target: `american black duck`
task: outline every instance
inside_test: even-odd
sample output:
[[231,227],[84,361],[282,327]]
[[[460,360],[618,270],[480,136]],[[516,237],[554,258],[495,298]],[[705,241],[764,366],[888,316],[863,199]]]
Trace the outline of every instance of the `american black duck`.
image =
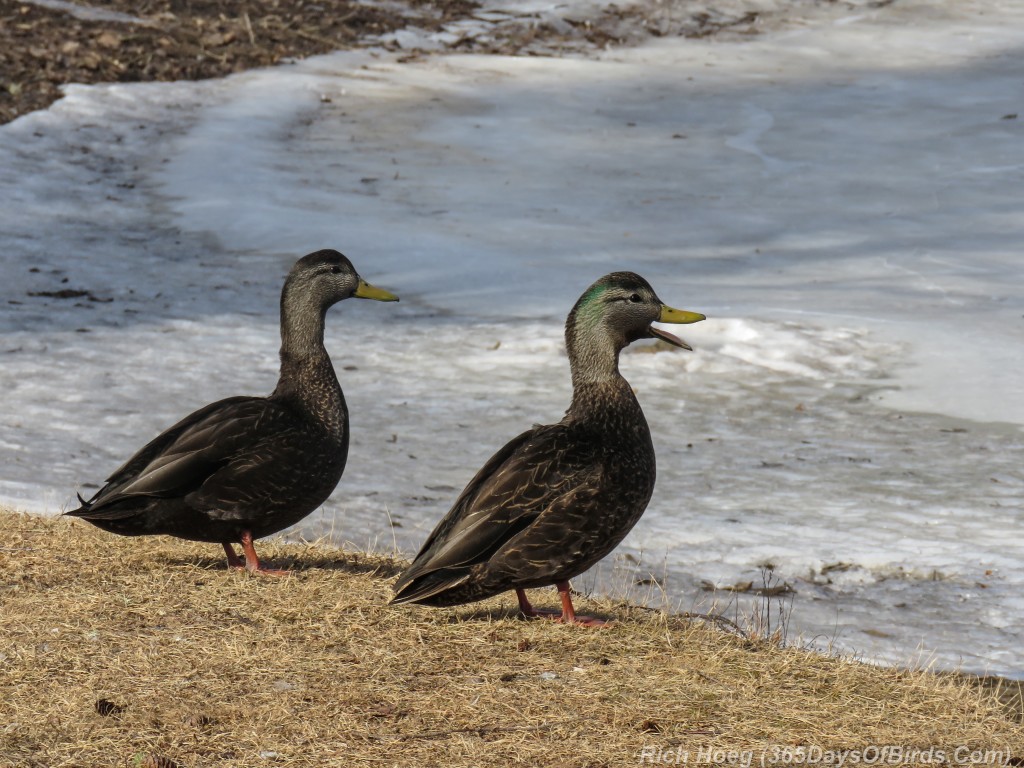
[[433,606],[448,606],[472,602],[515,588],[522,613],[531,617],[543,614],[531,607],[524,590],[554,584],[561,595],[562,611],[556,617],[564,623],[603,623],[574,613],[568,582],[612,551],[640,518],[652,494],[655,481],[655,455],[647,422],[631,387],[618,371],[619,352],[635,340],[654,337],[689,350],[687,343],[653,326],[651,322],[692,323],[705,319],[704,315],[666,307],[643,278],[631,272],[615,272],[596,281],[578,300],[567,318],[565,334],[574,391],[570,407],[559,424],[535,427],[510,441],[483,466],[428,538],[412,564],[396,581],[392,603],[416,603]]
[[[278,385],[270,397],[234,397],[215,402],[189,415],[151,441],[108,478],[104,487],[68,515],[82,518],[105,530],[127,536],[163,534],[190,540],[222,543],[230,566],[265,573],[281,573],[260,565],[252,540],[278,532],[303,518],[325,501],[340,480],[346,464],[349,440],[348,410],[324,342],[325,313],[333,304],[351,297],[397,302],[398,297],[363,281],[347,258],[334,250],[322,250],[298,259],[287,277],[281,294],[281,364]],[[244,563],[236,554],[233,543],[242,545]]]

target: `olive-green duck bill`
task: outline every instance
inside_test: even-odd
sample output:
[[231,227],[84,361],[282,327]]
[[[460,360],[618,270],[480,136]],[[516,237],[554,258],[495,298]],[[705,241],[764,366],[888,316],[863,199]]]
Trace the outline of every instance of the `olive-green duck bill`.
[[[705,315],[698,313],[673,308],[662,304],[660,317],[658,318],[659,322],[678,324],[689,324],[699,322],[706,319]],[[672,345],[688,350],[693,351],[690,345],[676,336],[666,331],[650,326],[649,331],[652,337],[659,338]]]
[[358,287],[353,295],[357,298],[369,299],[388,302],[395,302],[399,301],[399,297],[387,291],[371,285],[364,280],[360,279]]

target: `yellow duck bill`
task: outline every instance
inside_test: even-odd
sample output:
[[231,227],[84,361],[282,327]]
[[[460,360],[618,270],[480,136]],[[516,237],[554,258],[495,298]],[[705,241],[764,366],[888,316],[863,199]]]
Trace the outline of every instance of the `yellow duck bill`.
[[[706,316],[702,314],[673,308],[663,304],[658,322],[677,324],[690,324],[705,320]],[[692,351],[692,347],[680,338],[662,329],[656,328],[652,325],[649,330],[651,336],[662,340],[677,347]]]
[[385,290],[376,287],[368,283],[364,280],[360,279],[358,287],[353,296],[357,298],[369,299],[388,302],[398,302],[400,297]]

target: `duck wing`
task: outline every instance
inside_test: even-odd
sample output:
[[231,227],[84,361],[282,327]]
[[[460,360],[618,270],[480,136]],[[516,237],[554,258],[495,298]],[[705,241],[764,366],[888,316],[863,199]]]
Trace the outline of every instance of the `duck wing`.
[[469,569],[474,565],[488,561],[493,555],[535,523],[545,512],[563,508],[582,486],[593,484],[601,472],[600,464],[594,461],[591,452],[570,437],[566,425],[537,426],[516,437],[490,459],[462,492],[449,512],[430,535],[412,564],[395,584],[395,603],[421,600],[456,586],[469,578]]
[[220,469],[242,458],[261,442],[266,432],[279,430],[283,422],[294,421],[295,416],[277,404],[265,398],[233,397],[209,405],[191,414],[161,434],[144,447],[108,478],[104,487],[91,499],[67,514],[94,519],[117,519],[135,514],[134,507],[119,503],[140,497],[183,497],[200,489]]

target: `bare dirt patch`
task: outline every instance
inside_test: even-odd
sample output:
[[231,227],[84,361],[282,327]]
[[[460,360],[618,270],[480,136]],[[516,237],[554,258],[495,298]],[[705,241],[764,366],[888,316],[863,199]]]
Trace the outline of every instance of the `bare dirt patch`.
[[365,5],[345,0],[319,0],[314,4],[297,0],[254,0],[238,2],[207,0],[153,0],[138,2],[123,0],[92,0],[87,8],[120,13],[128,18],[82,18],[65,9],[9,0],[0,0],[0,122],[7,122],[21,114],[46,106],[61,96],[59,86],[68,83],[122,82],[189,80],[217,77],[255,67],[272,65],[289,58],[299,58],[354,46],[365,37],[380,35],[408,25],[413,18],[419,27],[436,28],[476,7],[470,0],[413,0],[404,13],[399,5]]
[[[81,0],[0,0],[0,124],[50,104],[61,96],[60,86],[70,83],[171,81],[209,78],[341,49],[370,45],[403,50],[412,58],[429,51],[545,55],[632,44],[654,37],[750,36],[775,28],[889,5],[895,0],[721,0],[713,4],[695,0],[629,0],[616,4],[553,4],[551,9],[527,12],[486,10],[476,0],[394,0],[388,1],[306,0]],[[443,30],[443,38],[423,47],[417,43]],[[408,40],[398,41],[392,33],[414,29]]]

